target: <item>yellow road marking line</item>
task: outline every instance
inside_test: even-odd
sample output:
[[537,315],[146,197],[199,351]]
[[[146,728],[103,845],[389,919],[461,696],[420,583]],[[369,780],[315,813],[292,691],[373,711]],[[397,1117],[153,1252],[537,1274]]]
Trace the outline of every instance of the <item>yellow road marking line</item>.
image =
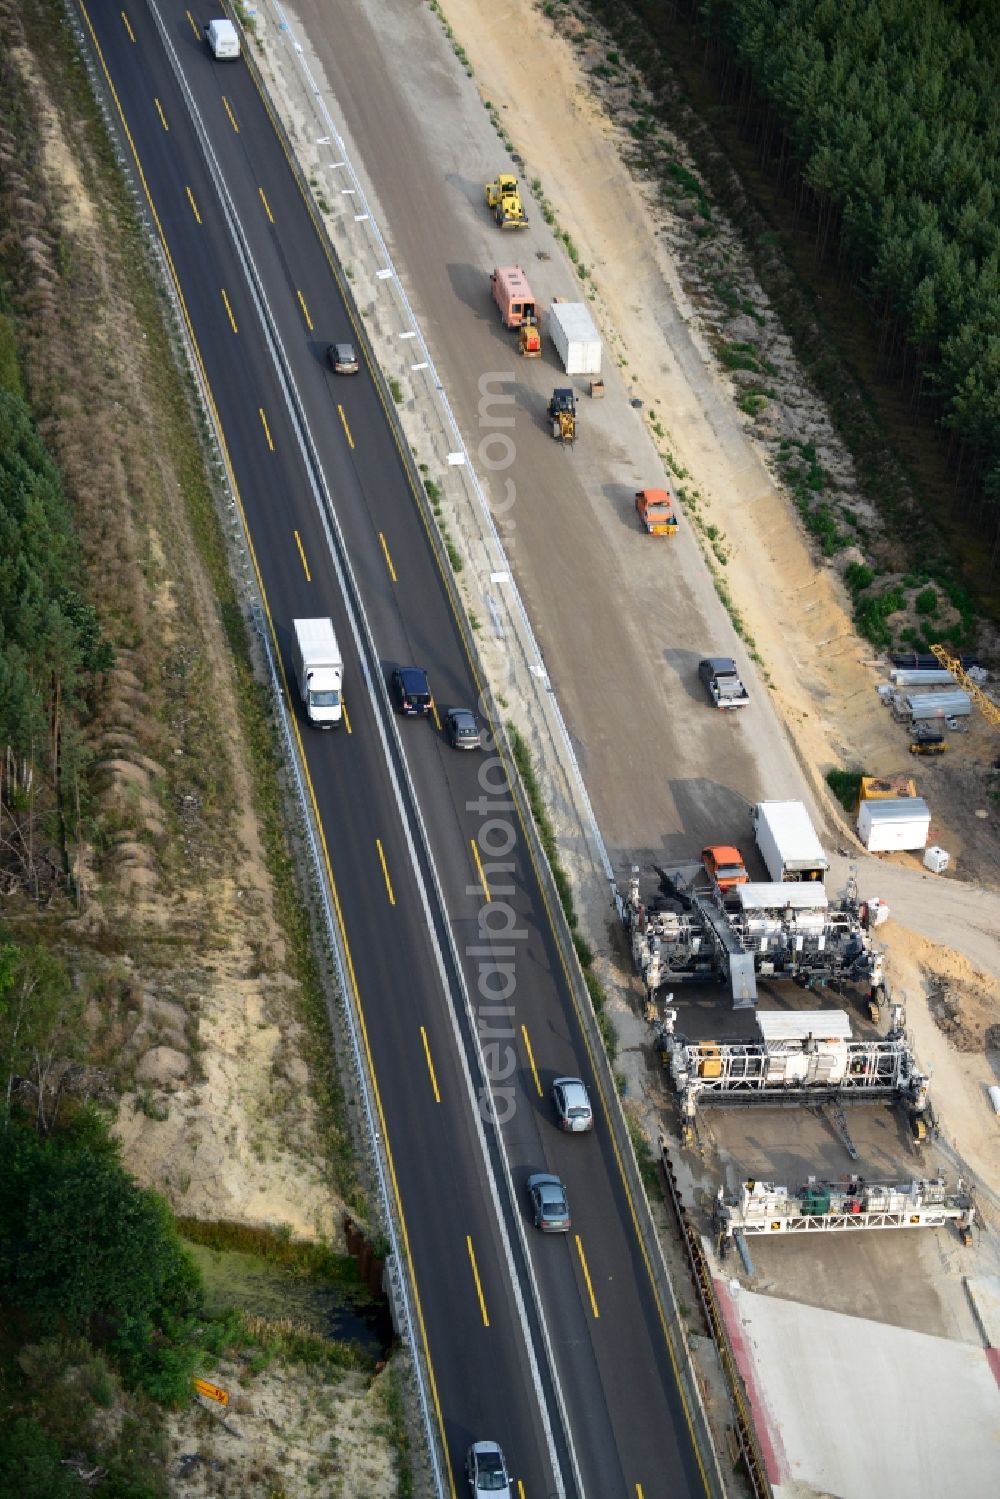
[[263,408],[259,408],[259,413],[268,446],[271,452],[276,451],[273,443],[265,413]]
[[225,289],[223,288],[221,292],[222,297],[233,332],[238,334],[238,327]]
[[166,119],[160,100],[154,96],[154,103],[160,119],[163,130],[169,133],[169,125]]
[[421,1025],[420,1030],[427,1066],[436,1104],[441,1102],[440,1093],[425,1027]]
[[[403,1242],[404,1256],[411,1269],[415,1311],[429,1379],[432,1400],[445,1461],[450,1495],[456,1499],[456,1489],[435,1370],[431,1355],[419,1283],[410,1246],[409,1233],[361,995],[337,885],[333,872],[326,834],[308,766],[298,720],[293,715],[292,728],[318,833],[348,974],[350,999],[359,1027],[384,1146],[386,1161]],[[289,692],[268,599],[222,425],[174,260],[125,112],[116,89],[85,0],[80,0],[80,9],[130,149],[177,297],[217,432],[242,523],[284,689]],[[285,149],[268,99],[258,91],[262,106],[270,119],[280,145]],[[340,287],[335,264],[326,253],[335,280]],[[195,35],[201,34],[188,12]]]
[[436,702],[432,701],[431,709],[437,730],[440,732],[442,727],[440,718]]
[[376,839],[376,846],[384,878],[390,904],[395,906],[395,898],[390,878],[384,853],[380,839]]
[[484,1326],[488,1328],[490,1324],[471,1236],[467,1236],[467,1248],[481,1311]]
[[124,9],[121,12],[121,17],[130,40],[135,45],[136,39]]
[[201,38],[202,34],[189,8],[185,13],[193,31],[196,37]]
[[391,580],[395,583],[398,581],[383,532],[379,532],[379,538]]
[[594,1318],[598,1320],[600,1315],[595,1296],[587,1262],[579,1235],[574,1235],[579,1258],[589,1297]]
[[638,1481],[635,1485],[636,1493],[636,1499],[644,1499],[644,1495],[642,1486]]
[[[338,403],[338,410],[341,422],[350,448],[353,450],[355,446],[353,438],[349,428],[346,416],[342,405]],[[396,581],[394,575],[392,581]],[[383,539],[383,549],[385,544]]]
[[297,290],[297,297],[301,307],[307,327],[310,332],[314,331],[314,327],[303,295],[301,290]]
[[[197,223],[201,226],[202,220],[191,188],[188,185],[185,190],[193,213]],[[230,318],[232,322],[232,314],[230,310]],[[235,324],[233,324],[235,332]]]
[[470,842],[477,871],[480,883],[487,903],[491,903],[491,896],[489,886],[485,874],[476,840],[472,839]]
[[272,214],[266,197],[263,188],[259,187],[259,195],[270,223],[273,225],[275,221]]
[[543,1092],[532,1049],[526,1026],[522,1023],[521,1027],[522,1037],[536,1087],[538,1095],[542,1096]]
[[519,1479],[517,1481],[517,1487],[519,1499],[525,1499],[525,1491],[523,1481]]
[[297,529],[293,532],[303,568],[307,581],[311,583],[311,576],[299,531]]
[[352,733],[351,724],[346,703],[342,697],[342,711],[344,724],[348,734]]
[[231,125],[235,133],[239,133],[239,128],[236,120],[228,100],[226,96],[222,96],[222,101]]

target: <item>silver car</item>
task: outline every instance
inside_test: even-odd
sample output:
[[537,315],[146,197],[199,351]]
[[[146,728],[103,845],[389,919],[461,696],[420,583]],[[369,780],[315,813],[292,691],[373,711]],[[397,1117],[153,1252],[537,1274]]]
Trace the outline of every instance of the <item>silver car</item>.
[[473,1444],[468,1450],[466,1461],[466,1471],[470,1492],[474,1499],[487,1494],[492,1499],[511,1499],[511,1485],[503,1453],[498,1443],[486,1439]]
[[527,1186],[535,1227],[544,1233],[566,1233],[571,1229],[571,1221],[566,1190],[560,1178],[549,1173],[537,1173],[528,1178]]
[[594,1117],[587,1090],[581,1079],[570,1077],[559,1077],[554,1080],[552,1087],[552,1096],[558,1123],[561,1129],[568,1132],[584,1132],[592,1130],[594,1125]]

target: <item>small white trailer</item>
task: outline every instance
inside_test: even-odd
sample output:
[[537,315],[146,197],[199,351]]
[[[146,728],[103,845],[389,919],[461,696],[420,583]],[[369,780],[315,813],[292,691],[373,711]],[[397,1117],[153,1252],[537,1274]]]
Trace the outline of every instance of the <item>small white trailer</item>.
[[858,835],[867,850],[872,852],[921,851],[927,846],[931,816],[927,802],[919,797],[862,800],[859,810],[857,824]]
[[601,340],[585,304],[556,301],[551,306],[548,316],[548,332],[567,373],[571,375],[599,375],[601,368]]

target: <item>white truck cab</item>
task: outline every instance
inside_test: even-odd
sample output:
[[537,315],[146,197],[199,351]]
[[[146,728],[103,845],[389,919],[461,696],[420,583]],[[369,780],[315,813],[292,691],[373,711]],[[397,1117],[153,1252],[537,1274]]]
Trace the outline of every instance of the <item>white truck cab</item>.
[[229,19],[213,19],[206,24],[205,33],[210,50],[217,60],[237,60],[240,56],[240,41],[235,25]]
[[342,697],[343,663],[332,621],[325,619],[296,619],[293,623],[295,673],[301,698],[309,721],[319,728],[330,729],[341,722],[343,712]]

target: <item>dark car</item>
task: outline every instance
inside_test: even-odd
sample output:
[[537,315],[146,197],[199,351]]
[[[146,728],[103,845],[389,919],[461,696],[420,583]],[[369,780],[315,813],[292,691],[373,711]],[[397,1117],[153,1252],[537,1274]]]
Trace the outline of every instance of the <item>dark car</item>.
[[731,658],[707,658],[700,661],[698,670],[699,676],[715,706],[721,709],[741,708],[749,703],[749,695],[740,678],[736,664]]
[[414,667],[398,667],[393,670],[391,681],[393,693],[398,710],[405,715],[424,716],[432,712],[433,704],[426,671],[422,668]]
[[474,750],[481,747],[480,730],[472,711],[460,708],[452,708],[447,711],[445,728],[449,742],[453,748]]
[[537,1173],[528,1178],[527,1188],[532,1208],[534,1225],[544,1233],[561,1233],[570,1231],[571,1222],[566,1191],[561,1179],[551,1174]]
[[466,1460],[466,1474],[473,1499],[487,1494],[493,1499],[511,1499],[511,1487],[503,1452],[495,1441],[481,1440],[474,1443],[468,1450]]
[[358,373],[359,367],[358,359],[353,345],[343,342],[339,342],[329,345],[328,356],[331,369],[337,374],[345,375]]

